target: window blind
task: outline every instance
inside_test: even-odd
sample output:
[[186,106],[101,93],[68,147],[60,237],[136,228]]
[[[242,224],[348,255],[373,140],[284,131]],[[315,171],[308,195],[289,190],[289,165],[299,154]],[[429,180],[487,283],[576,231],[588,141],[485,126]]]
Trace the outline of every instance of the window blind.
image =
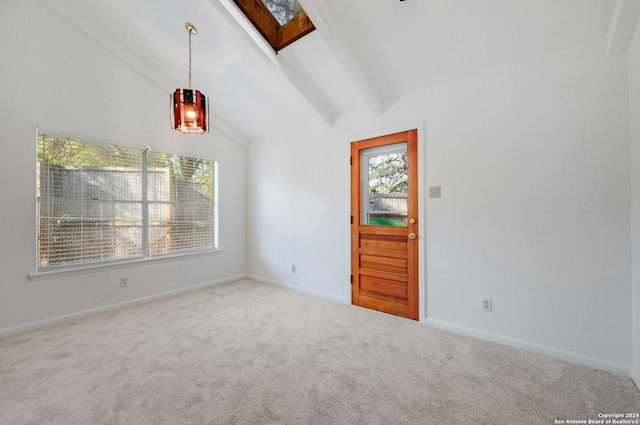
[[149,152],[148,161],[149,178],[148,189],[149,227],[150,244],[149,249],[151,255],[215,246],[214,205],[214,183],[217,172],[214,162],[188,157]]
[[217,246],[217,162],[166,153],[160,153],[48,134],[38,134],[37,193],[37,235],[38,239],[37,266],[39,271],[99,262],[113,261],[201,249],[211,249]]

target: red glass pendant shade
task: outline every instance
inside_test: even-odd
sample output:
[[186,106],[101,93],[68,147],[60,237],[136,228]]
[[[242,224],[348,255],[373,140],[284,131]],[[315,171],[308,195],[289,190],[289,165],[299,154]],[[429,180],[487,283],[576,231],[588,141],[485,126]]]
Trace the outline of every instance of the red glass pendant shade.
[[208,131],[209,124],[208,119],[208,101],[205,95],[198,90],[186,89],[177,88],[171,96],[172,108],[172,125],[174,129],[186,135],[202,135]]
[[183,89],[177,88],[174,93],[170,95],[172,128],[180,132],[184,135],[204,135],[208,130],[209,124],[208,101],[205,95],[198,90],[192,90],[191,36],[197,34],[197,28],[192,23],[186,22],[185,27],[188,33],[189,47],[189,82],[188,89]]

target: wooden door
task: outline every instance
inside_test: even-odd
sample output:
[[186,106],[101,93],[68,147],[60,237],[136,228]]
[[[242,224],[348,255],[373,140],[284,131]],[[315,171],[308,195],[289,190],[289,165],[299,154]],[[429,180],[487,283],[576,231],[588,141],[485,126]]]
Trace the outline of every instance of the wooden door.
[[418,244],[417,129],[351,143],[351,226],[352,304],[412,319],[418,321]]

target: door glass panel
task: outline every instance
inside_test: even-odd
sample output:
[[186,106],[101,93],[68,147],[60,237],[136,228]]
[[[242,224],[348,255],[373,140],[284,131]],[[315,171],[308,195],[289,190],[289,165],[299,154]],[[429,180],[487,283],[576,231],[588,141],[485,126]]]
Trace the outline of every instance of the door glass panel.
[[361,213],[360,224],[380,226],[407,226],[407,202],[408,184],[407,161],[407,143],[396,144],[360,150],[360,209]]

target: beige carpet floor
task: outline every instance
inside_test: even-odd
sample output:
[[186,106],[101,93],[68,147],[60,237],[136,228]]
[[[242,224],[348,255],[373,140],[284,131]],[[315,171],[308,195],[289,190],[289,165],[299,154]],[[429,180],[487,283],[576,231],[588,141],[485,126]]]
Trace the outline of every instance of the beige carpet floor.
[[437,330],[418,323],[297,293],[283,288],[243,280],[18,335],[0,340],[0,424],[386,424],[554,424],[556,420],[597,419],[599,413],[640,412],[640,393],[630,379],[540,355]]

